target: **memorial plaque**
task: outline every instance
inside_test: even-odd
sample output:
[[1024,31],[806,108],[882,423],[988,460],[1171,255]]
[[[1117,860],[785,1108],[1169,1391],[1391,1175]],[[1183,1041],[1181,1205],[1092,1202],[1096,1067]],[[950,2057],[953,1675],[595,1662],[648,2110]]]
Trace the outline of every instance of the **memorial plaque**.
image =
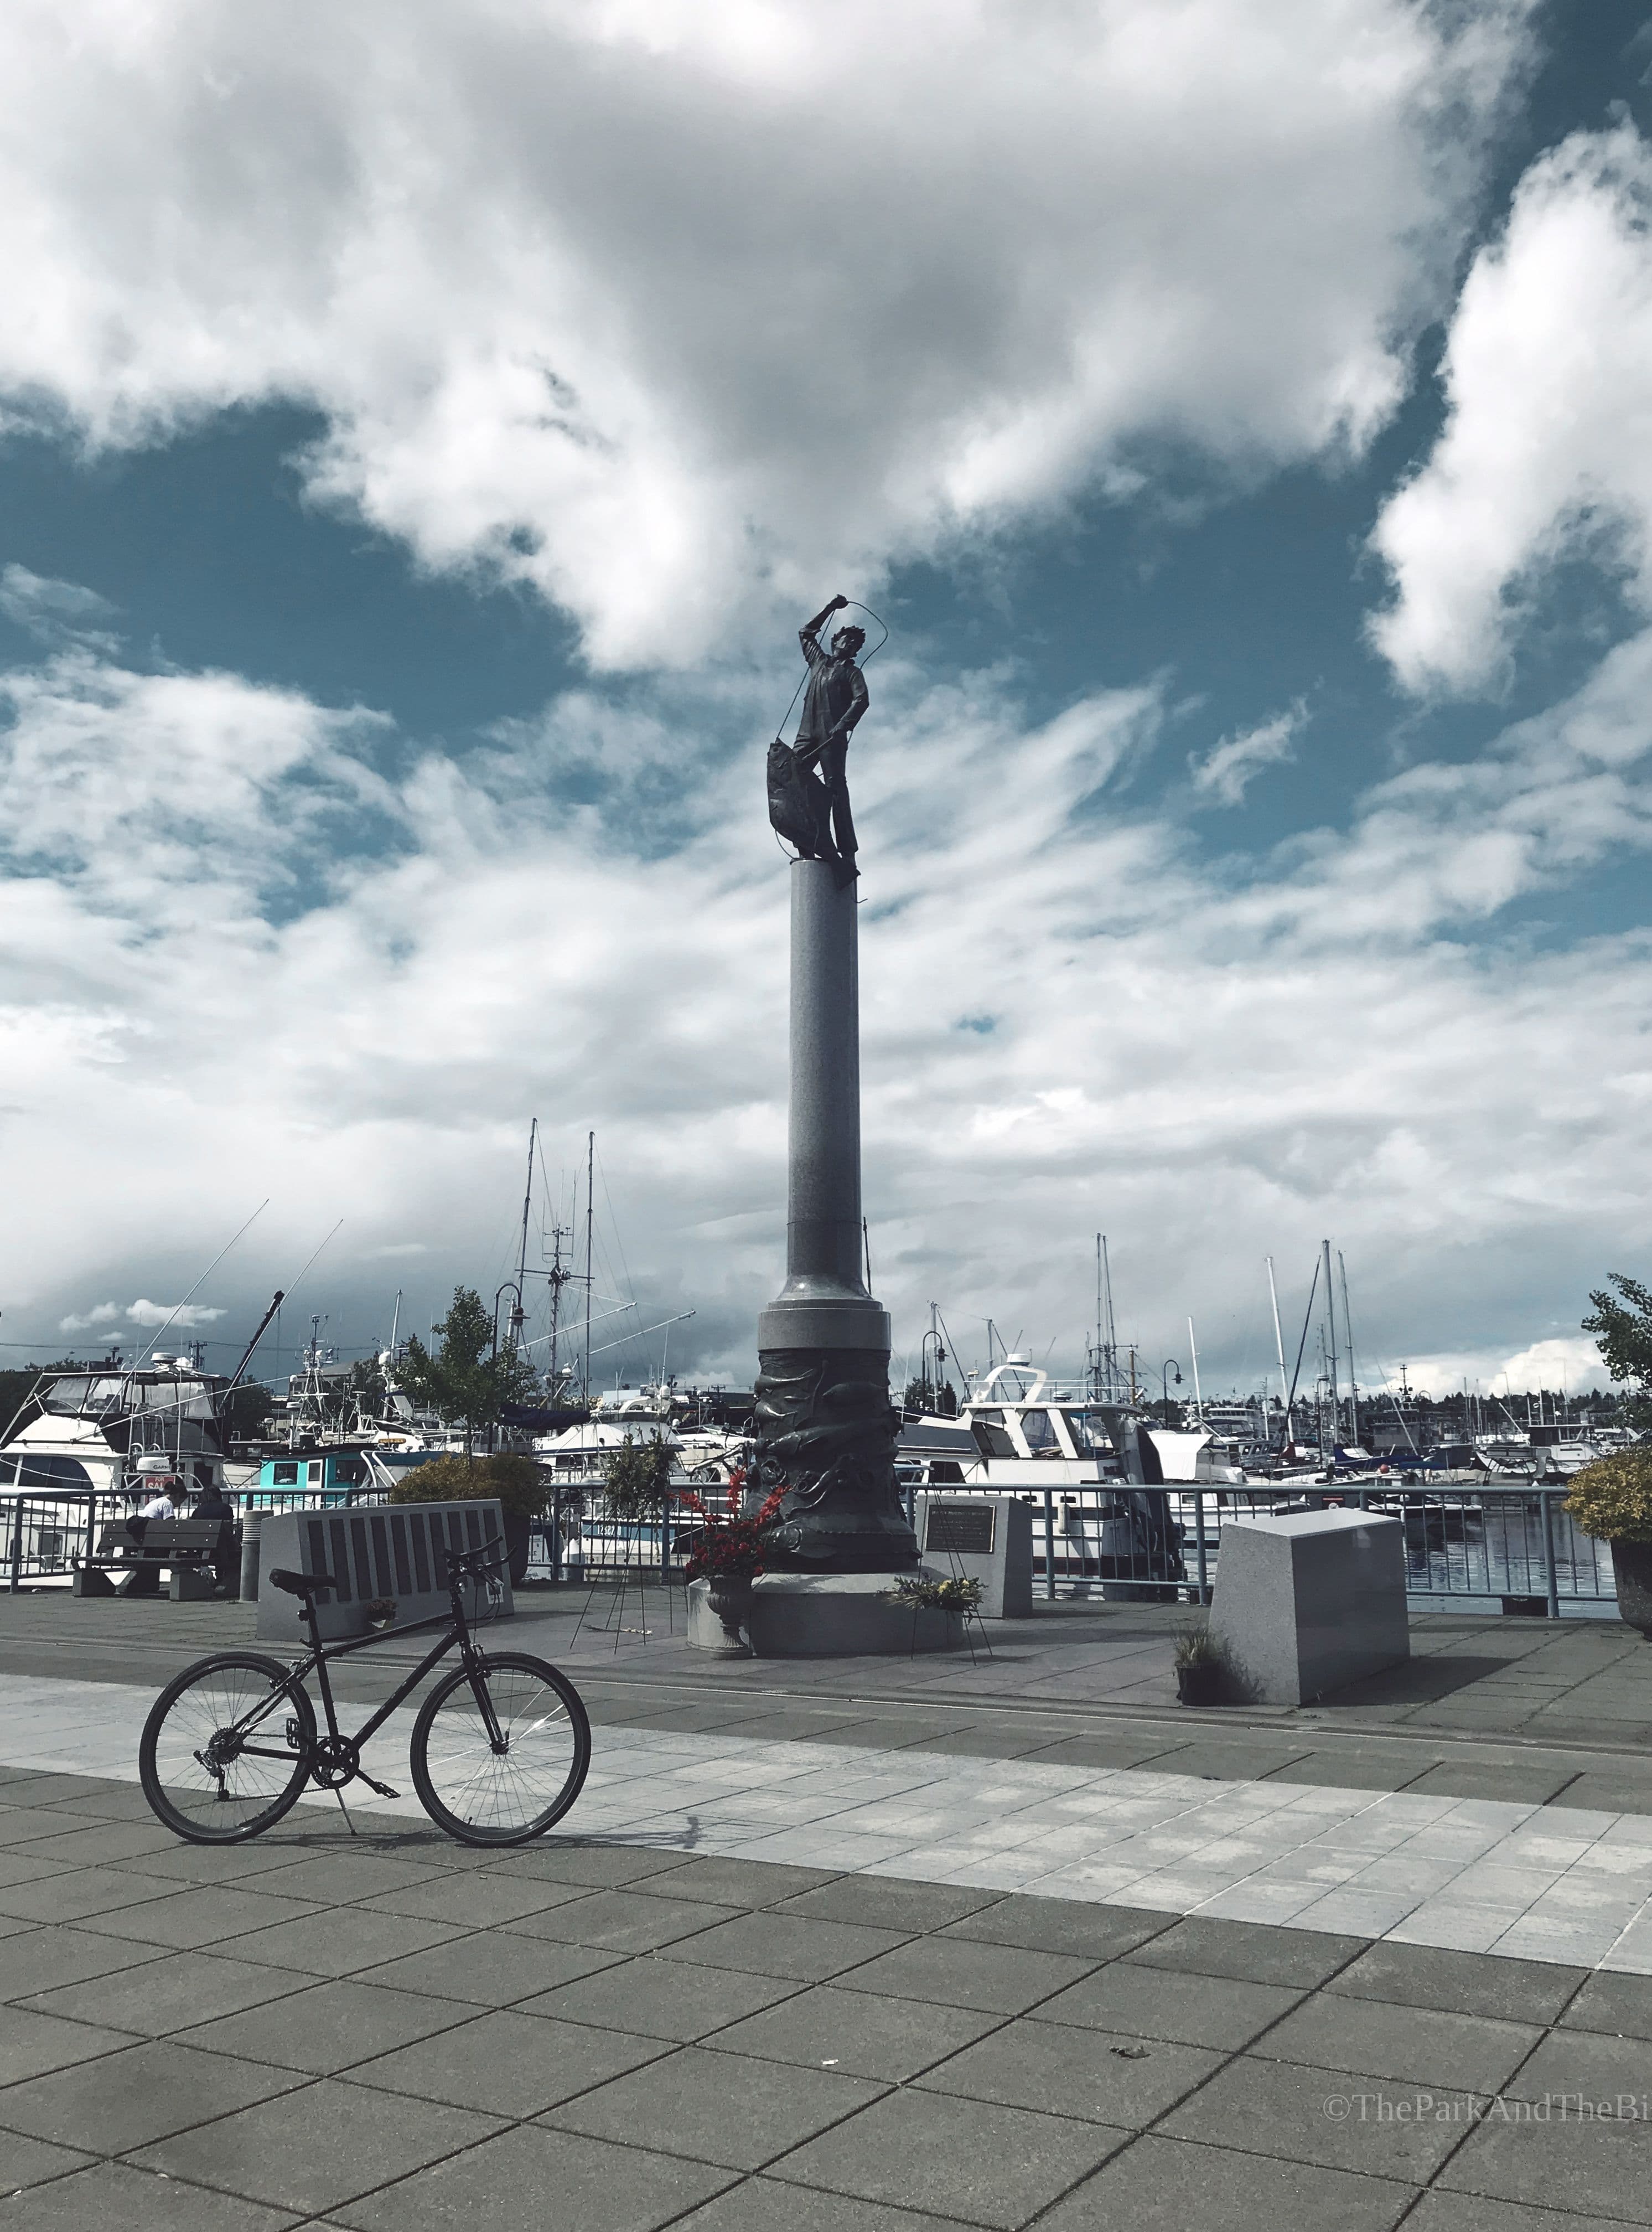
[[923,1551],[990,1556],[994,1546],[996,1509],[993,1503],[945,1502],[930,1502],[927,1506]]

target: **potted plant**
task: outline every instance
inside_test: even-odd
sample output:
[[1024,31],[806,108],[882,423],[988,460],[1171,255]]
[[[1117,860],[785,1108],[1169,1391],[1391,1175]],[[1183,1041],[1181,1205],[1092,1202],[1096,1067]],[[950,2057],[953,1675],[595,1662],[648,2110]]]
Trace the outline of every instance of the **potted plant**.
[[733,1645],[748,1651],[753,1582],[766,1570],[763,1534],[781,1515],[785,1486],[774,1491],[754,1515],[742,1514],[746,1474],[736,1467],[731,1470],[725,1494],[725,1509],[721,1514],[708,1507],[696,1492],[687,1491],[679,1501],[696,1522],[684,1538],[690,1554],[684,1568],[686,1581],[707,1580],[709,1603]]
[[1652,1637],[1652,1445],[1639,1444],[1616,1452],[1582,1469],[1573,1477],[1564,1509],[1586,1534],[1610,1542],[1621,1618],[1644,1637]]
[[1228,1671],[1226,1653],[1221,1638],[1212,1633],[1206,1623],[1194,1623],[1183,1627],[1177,1634],[1174,1654],[1179,1703],[1195,1707],[1216,1705],[1222,1701]]
[[457,1452],[431,1459],[401,1476],[390,1492],[392,1502],[409,1503],[465,1500],[497,1500],[502,1506],[512,1585],[519,1587],[525,1578],[529,1552],[531,1522],[543,1513],[549,1497],[545,1477],[532,1459],[515,1452],[502,1452],[470,1458]]

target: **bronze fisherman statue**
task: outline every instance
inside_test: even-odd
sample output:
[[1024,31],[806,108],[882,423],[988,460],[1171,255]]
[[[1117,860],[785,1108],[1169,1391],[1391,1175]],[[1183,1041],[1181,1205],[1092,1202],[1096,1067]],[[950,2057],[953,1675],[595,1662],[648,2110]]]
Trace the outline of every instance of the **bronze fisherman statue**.
[[804,857],[830,863],[839,886],[855,880],[857,845],[846,779],[846,756],[849,737],[868,707],[868,691],[856,657],[865,643],[865,630],[854,624],[837,629],[823,650],[819,632],[849,601],[839,594],[800,630],[800,641],[808,670],[802,713],[794,746],[776,737],[768,754],[768,794],[771,824]]

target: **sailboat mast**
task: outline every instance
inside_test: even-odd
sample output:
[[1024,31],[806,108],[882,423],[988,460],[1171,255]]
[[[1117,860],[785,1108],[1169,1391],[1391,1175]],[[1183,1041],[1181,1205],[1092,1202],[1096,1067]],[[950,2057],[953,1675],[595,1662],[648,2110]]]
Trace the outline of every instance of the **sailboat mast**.
[[1189,1346],[1195,1391],[1195,1416],[1202,1424],[1202,1405],[1193,1320],[1190,1317],[1187,1320]]
[[593,1272],[594,1133],[593,1130],[588,1133],[587,1153],[587,1201],[585,1286],[586,1290],[583,1398],[588,1406],[591,1396],[590,1368],[591,1363],[592,1289]]
[[1286,1400],[1285,1425],[1287,1444],[1294,1440],[1290,1392],[1287,1388],[1286,1367],[1273,1258],[1270,1254],[1266,1258],[1273,1325],[1276,1337],[1276,1350],[1279,1368],[1281,1393]]
[[509,1321],[508,1345],[513,1354],[519,1350],[525,1322],[524,1296],[534,1164],[536,1139],[537,1120],[531,1119],[515,1299]]
[[1351,1394],[1351,1441],[1357,1447],[1359,1444],[1359,1425],[1357,1406],[1357,1392],[1344,1260],[1342,1251],[1338,1249],[1338,1262],[1342,1293],[1343,1329],[1346,1352]]
[[1331,1444],[1333,1450],[1340,1429],[1339,1406],[1340,1398],[1335,1315],[1330,1243],[1327,1237],[1322,1242],[1324,1270],[1326,1289],[1326,1322],[1327,1326],[1326,1359],[1331,1392]]

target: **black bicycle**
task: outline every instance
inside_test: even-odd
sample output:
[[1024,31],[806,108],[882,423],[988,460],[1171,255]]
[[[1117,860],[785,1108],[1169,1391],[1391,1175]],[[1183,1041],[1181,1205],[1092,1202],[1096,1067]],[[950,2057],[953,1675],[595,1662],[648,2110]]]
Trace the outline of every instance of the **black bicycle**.
[[[424,1811],[450,1836],[470,1845],[522,1844],[549,1829],[576,1801],[589,1768],[590,1728],[584,1704],[567,1677],[546,1662],[522,1652],[481,1649],[463,1603],[463,1585],[496,1595],[499,1542],[445,1555],[451,1615],[327,1645],[315,1638],[315,1598],[337,1586],[327,1573],[270,1572],[268,1581],[301,1599],[300,1616],[311,1631],[308,1654],[294,1666],[248,1650],[215,1653],[182,1671],[159,1695],[139,1739],[140,1783],[148,1803],[163,1824],[189,1841],[224,1845],[255,1838],[285,1815],[309,1785],[340,1794],[356,1779],[387,1799],[399,1794],[364,1771],[360,1757],[366,1742],[457,1644],[462,1663],[424,1698],[412,1729],[409,1764]],[[340,1730],[327,1669],[331,1662],[385,1638],[440,1624],[445,1632],[424,1659],[352,1736]],[[315,1672],[327,1725],[321,1735],[305,1680]]]

